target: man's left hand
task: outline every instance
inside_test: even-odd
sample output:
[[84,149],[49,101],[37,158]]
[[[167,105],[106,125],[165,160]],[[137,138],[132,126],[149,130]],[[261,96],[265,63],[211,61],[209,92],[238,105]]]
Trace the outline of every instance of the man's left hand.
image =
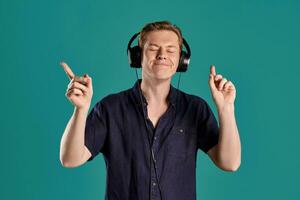
[[216,74],[216,70],[214,65],[211,65],[210,70],[209,80],[209,84],[212,96],[218,110],[219,111],[223,110],[224,106],[231,105],[233,106],[236,95],[236,90],[234,84],[230,81],[229,81],[220,74]]

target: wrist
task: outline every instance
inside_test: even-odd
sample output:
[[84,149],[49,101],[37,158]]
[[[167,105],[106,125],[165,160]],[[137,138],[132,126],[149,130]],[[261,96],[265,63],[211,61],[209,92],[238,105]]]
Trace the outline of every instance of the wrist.
[[234,103],[224,103],[223,105],[217,108],[217,110],[219,114],[220,115],[226,113],[234,113]]
[[89,110],[89,106],[85,107],[74,107],[74,113],[79,114],[83,114],[87,115]]

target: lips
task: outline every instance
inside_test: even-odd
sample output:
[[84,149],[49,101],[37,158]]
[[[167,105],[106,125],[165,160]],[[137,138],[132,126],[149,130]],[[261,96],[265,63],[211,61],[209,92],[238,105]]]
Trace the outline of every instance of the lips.
[[166,66],[170,66],[170,64],[161,62],[155,62],[154,65],[161,65]]

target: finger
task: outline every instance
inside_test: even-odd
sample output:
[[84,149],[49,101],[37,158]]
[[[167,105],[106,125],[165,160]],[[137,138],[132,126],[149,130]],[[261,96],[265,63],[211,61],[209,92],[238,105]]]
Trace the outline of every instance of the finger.
[[226,77],[225,79],[224,77],[220,82],[218,86],[218,89],[221,90],[222,90],[224,85],[227,81]]
[[79,90],[81,89],[74,88],[67,91],[67,96],[75,95],[78,96],[82,96],[83,95],[83,91]]
[[212,74],[210,74],[209,77],[209,84],[212,91],[216,90],[217,89],[215,83],[214,79],[214,75]]
[[92,86],[92,79],[88,74],[86,75],[87,79],[87,85],[85,85],[89,88],[93,89]]
[[75,88],[79,89],[83,91],[83,93],[87,93],[88,92],[88,88],[84,85],[78,82],[73,82],[68,88],[68,90]]
[[[87,89],[88,89],[87,86],[88,82],[87,84],[88,78],[83,78],[84,81],[82,81],[82,78],[78,78],[80,77],[76,78],[74,77],[70,82],[67,87],[68,89],[73,88],[75,83],[76,83],[76,85],[81,85]],[[82,86],[78,86],[80,87]]]
[[214,75],[215,77],[216,73],[215,66],[213,65],[211,65],[210,68],[210,74]]
[[75,97],[80,97],[83,95],[77,94],[76,94],[72,91],[71,91],[67,93],[66,94],[65,96],[71,100]]
[[85,85],[86,83],[86,81],[84,77],[74,76],[76,77],[73,77],[69,84],[71,84],[75,82],[78,82]]
[[230,81],[227,81],[224,86],[225,91],[226,90],[230,89],[234,89],[235,88],[234,84]]
[[224,77],[220,74],[216,74],[218,75],[215,75],[214,79],[216,80],[214,81],[219,81]]
[[83,79],[85,83],[86,86],[88,83],[89,78],[87,74],[84,74]]
[[64,62],[62,61],[60,64],[63,68],[66,73],[70,79],[72,79],[76,76],[75,75],[72,71],[70,67]]
[[83,94],[83,91],[77,88],[69,88],[71,89],[67,89],[66,93],[77,94]]
[[85,78],[83,77],[75,76],[71,81],[71,83],[76,82],[78,82],[84,85],[88,84],[87,83]]

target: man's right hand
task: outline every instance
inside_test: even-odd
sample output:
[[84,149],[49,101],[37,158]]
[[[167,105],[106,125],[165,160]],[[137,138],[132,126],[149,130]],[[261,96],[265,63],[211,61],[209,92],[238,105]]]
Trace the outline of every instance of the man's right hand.
[[61,62],[60,64],[63,68],[70,80],[70,82],[68,85],[65,95],[69,100],[77,109],[84,110],[88,111],[88,110],[90,106],[93,93],[92,82],[92,78],[90,77],[86,74],[82,77],[75,76],[75,75],[70,68],[65,62]]

